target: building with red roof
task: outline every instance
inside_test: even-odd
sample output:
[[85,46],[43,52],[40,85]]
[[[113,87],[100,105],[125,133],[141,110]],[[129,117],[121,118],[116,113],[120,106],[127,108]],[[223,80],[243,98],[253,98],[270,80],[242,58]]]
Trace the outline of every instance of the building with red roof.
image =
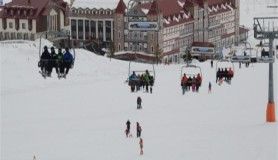
[[[115,51],[129,50],[154,54],[159,51],[163,51],[161,56],[164,61],[178,62],[184,49],[185,48],[194,46],[196,51],[197,49],[193,44],[203,45],[201,44],[213,44],[213,53],[219,52],[222,47],[231,45],[238,42],[240,40],[246,39],[246,30],[240,29],[239,24],[239,0],[154,0],[146,1],[137,4],[137,6],[129,10],[122,9],[120,14],[117,15],[125,19],[144,19],[144,21],[155,21],[160,25],[158,31],[133,31],[128,28],[128,25],[119,25],[117,20],[116,24],[114,34],[119,36],[115,36]],[[213,57],[210,52],[209,55],[204,57]],[[136,16],[132,10],[136,10],[137,15]],[[130,21],[125,21],[124,24],[130,23]],[[205,49],[200,47],[199,50],[203,50]],[[124,33],[124,38],[120,36]],[[212,48],[207,50],[212,51]],[[131,10],[133,13],[129,13]],[[161,19],[160,21],[156,19]]]
[[1,7],[0,12],[0,40],[13,39],[34,39],[38,36],[40,32],[55,30],[55,31],[65,29],[68,25],[67,15],[69,10],[67,3],[62,0],[13,0],[9,3],[7,3]]

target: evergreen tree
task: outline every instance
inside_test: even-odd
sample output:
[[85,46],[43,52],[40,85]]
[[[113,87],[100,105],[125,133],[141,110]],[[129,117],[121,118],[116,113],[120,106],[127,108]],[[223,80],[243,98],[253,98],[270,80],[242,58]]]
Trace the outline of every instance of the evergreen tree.
[[188,62],[192,61],[192,56],[189,49],[187,48],[185,51],[185,53],[182,58],[184,59],[184,61],[188,63]]

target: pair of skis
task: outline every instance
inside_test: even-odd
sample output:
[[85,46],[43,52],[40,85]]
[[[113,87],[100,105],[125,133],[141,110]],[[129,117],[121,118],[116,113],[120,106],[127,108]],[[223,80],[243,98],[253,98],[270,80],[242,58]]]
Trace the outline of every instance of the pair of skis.
[[[39,72],[45,80],[47,77],[51,77],[51,74],[47,74],[47,72],[39,71]],[[66,80],[66,75],[68,74],[63,74],[59,73],[57,77],[59,78],[57,79],[65,78]]]

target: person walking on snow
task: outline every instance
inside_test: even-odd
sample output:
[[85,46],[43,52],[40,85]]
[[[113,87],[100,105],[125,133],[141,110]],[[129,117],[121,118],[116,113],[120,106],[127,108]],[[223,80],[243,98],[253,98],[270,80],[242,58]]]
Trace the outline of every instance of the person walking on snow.
[[208,91],[210,94],[211,92],[212,85],[211,82],[209,82]]
[[140,96],[137,98],[137,109],[142,109],[141,102],[142,104],[142,100]]
[[143,139],[141,137],[139,141],[140,149],[140,155],[143,155]]
[[126,137],[128,137],[130,133],[130,124],[131,124],[129,120],[126,122],[126,125],[127,127],[125,133],[126,133]]
[[136,124],[136,128],[137,134],[137,138],[141,137],[141,133],[142,129],[139,123],[137,121]]

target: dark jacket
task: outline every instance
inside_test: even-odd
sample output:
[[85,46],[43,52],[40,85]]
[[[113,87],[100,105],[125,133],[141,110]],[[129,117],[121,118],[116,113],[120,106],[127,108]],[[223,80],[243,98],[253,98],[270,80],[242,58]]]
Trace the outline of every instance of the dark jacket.
[[128,129],[130,129],[130,123],[131,125],[130,121],[128,121],[126,122],[127,128]]
[[137,104],[141,105],[142,100],[139,96],[137,99]]
[[46,60],[47,60],[51,59],[50,52],[49,54],[48,50],[44,50],[44,51],[41,56],[41,59]]

